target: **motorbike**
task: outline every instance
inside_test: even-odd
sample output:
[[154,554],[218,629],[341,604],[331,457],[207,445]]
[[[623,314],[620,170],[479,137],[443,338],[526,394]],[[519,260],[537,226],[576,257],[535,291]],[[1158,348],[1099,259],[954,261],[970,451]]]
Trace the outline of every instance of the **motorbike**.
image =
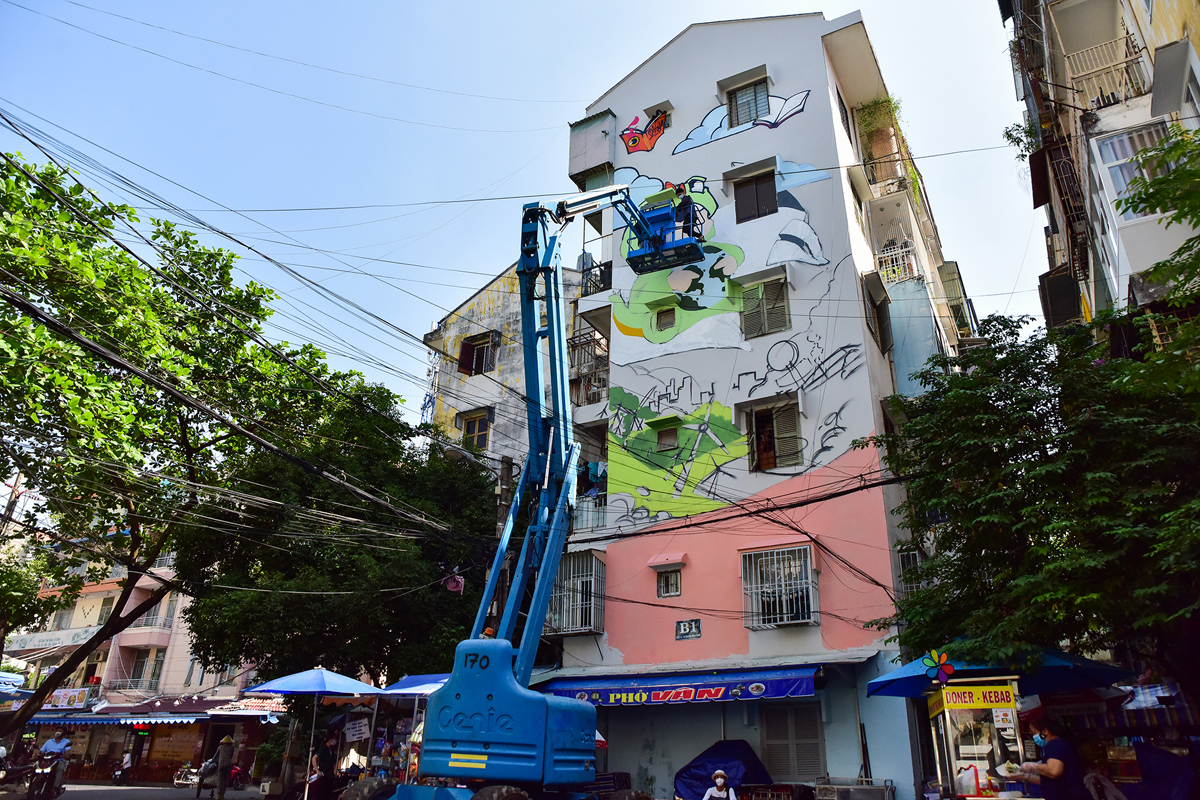
[[6,748],[0,746],[0,792],[18,792],[22,794],[26,794],[35,769],[32,763],[18,765],[9,759]]
[[57,771],[63,759],[60,753],[41,755],[37,760],[27,796],[28,800],[54,800],[66,790],[64,785],[55,789]]
[[[199,785],[200,789],[216,787],[216,765],[211,760],[197,768],[193,768],[187,763],[175,773],[172,782],[176,788],[195,788]],[[236,764],[231,766],[227,787],[237,791],[243,790],[249,784],[250,778],[247,772]]]
[[111,774],[111,780],[114,785],[129,785],[131,779],[132,767],[127,768],[121,765],[117,765],[113,770]]

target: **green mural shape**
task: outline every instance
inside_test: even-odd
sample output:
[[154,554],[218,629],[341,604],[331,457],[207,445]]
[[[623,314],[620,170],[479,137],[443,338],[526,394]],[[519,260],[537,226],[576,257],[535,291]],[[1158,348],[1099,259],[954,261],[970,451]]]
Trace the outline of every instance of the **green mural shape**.
[[[697,492],[697,488],[711,484],[714,472],[734,459],[747,457],[747,437],[734,426],[732,409],[717,402],[705,403],[689,414],[680,414],[657,418],[654,412],[641,406],[638,397],[617,386],[610,386],[609,470],[608,493],[629,493],[637,507],[644,507],[653,514],[663,512],[679,517],[725,506],[725,502]],[[676,446],[659,450],[659,432],[670,428],[676,431]]]
[[[711,220],[718,206],[703,177],[695,176],[683,184],[685,196],[691,198],[704,238],[705,262],[638,276],[635,280],[626,303],[618,292],[609,297],[613,305],[613,316],[617,329],[625,335],[641,337],[655,343],[665,343],[702,320],[719,314],[741,311],[740,292],[732,291],[729,280],[745,259],[744,251],[736,245],[713,241],[716,231]],[[673,323],[660,330],[658,326],[658,311],[671,307],[675,309]],[[621,255],[627,258],[633,233],[627,227],[621,241]],[[682,199],[681,195],[671,202],[677,206]]]

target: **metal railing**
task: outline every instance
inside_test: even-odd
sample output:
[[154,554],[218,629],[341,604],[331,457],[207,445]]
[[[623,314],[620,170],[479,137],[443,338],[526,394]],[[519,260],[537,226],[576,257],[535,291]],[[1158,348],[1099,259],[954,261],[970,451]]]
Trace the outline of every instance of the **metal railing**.
[[806,546],[742,554],[742,576],[744,607],[744,626],[752,630],[769,629],[781,625],[818,623],[816,574],[811,567],[810,549]]
[[157,691],[159,684],[159,679],[125,679],[115,680],[110,683],[110,690],[127,690],[150,691]]
[[581,295],[585,296],[612,289],[612,261],[601,263],[591,263],[583,270]]
[[544,630],[548,634],[568,635],[604,632],[604,622],[605,564],[591,551],[581,551],[563,555],[556,578]]
[[151,569],[173,569],[175,562],[175,552],[170,552],[165,554],[158,556],[151,566]]
[[161,628],[170,629],[173,625],[172,619],[168,617],[155,615],[156,616],[143,616],[132,622],[129,626],[130,629],[135,628]]
[[1097,109],[1117,104],[1145,94],[1150,90],[1151,80],[1141,57],[1142,49],[1132,35],[1127,35],[1066,55],[1065,60],[1072,85],[1079,99],[1091,107]]
[[911,240],[906,239],[897,244],[882,248],[876,258],[876,268],[884,284],[892,284],[913,278],[922,276],[919,258],[915,245]]
[[590,529],[604,527],[606,523],[607,507],[607,495],[602,493],[595,497],[581,496],[577,498],[573,521],[573,529],[577,532],[584,529]]
[[608,400],[609,372],[608,341],[592,329],[568,339],[568,349],[571,384],[571,402],[575,405],[587,405]]

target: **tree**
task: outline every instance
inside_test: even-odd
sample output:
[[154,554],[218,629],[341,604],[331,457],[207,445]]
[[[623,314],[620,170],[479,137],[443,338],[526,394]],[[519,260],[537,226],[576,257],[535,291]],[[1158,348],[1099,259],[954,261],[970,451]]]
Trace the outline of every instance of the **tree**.
[[[82,586],[83,577],[69,574],[68,564],[59,559],[53,559],[39,549],[20,547],[21,541],[7,542],[0,539],[0,657],[2,657],[5,640],[10,633],[40,626],[55,612],[74,603]],[[45,595],[41,592],[43,581],[46,577],[65,588],[56,595]]]
[[[42,499],[25,512],[23,528],[38,545],[106,572],[115,564],[128,571],[112,614],[89,641],[73,651],[21,709],[0,722],[0,734],[19,728],[96,647],[153,607],[174,586],[151,570],[180,532],[208,526],[196,513],[206,492],[224,481],[224,464],[250,447],[228,423],[179,400],[180,394],[202,398],[266,436],[280,438],[315,405],[318,377],[328,374],[318,350],[307,347],[281,354],[260,344],[261,325],[269,316],[270,291],[252,282],[237,287],[232,280],[233,254],[200,246],[193,234],[156,222],[152,239],[157,263],[144,262],[116,243],[112,232],[137,222],[131,207],[104,204],[56,167],[35,168],[10,155],[0,154],[0,401],[0,471],[20,471]],[[100,353],[91,341],[142,371],[142,377]],[[146,592],[130,602],[139,587]]]
[[1198,622],[1200,561],[1200,404],[1179,382],[1159,382],[1151,391],[1139,382],[1145,367],[1135,359],[1113,357],[1100,335],[1113,320],[1020,338],[1024,321],[991,316],[980,327],[988,344],[953,357],[935,356],[918,375],[925,392],[916,398],[891,398],[905,421],[900,432],[874,437],[890,469],[908,477],[902,511],[912,536],[906,547],[921,554],[922,562],[904,579],[922,587],[897,601],[895,615],[876,624],[899,627],[899,644],[916,651],[942,647],[966,659],[1017,665],[1035,656],[1037,646],[1066,647],[1083,654],[1140,641],[1144,658],[1180,680],[1194,681],[1200,638]]
[[[224,520],[226,530],[244,532],[217,537],[195,531],[184,538],[176,568],[195,601],[184,611],[193,639],[193,652],[208,668],[253,663],[261,677],[269,678],[321,666],[355,676],[365,673],[377,682],[406,674],[449,670],[455,645],[468,634],[495,537],[496,507],[489,474],[476,463],[448,460],[440,446],[428,443],[431,430],[409,426],[400,417],[400,399],[384,387],[348,381],[342,395],[324,398],[322,410],[305,429],[300,451],[305,457],[357,476],[392,500],[449,523],[450,534],[389,530],[393,522],[374,508],[347,502],[345,495],[289,464],[251,452],[231,469],[247,485],[268,485],[279,504],[266,507],[222,501],[205,510],[206,515]],[[467,582],[463,594],[449,592],[442,581],[458,571]]]

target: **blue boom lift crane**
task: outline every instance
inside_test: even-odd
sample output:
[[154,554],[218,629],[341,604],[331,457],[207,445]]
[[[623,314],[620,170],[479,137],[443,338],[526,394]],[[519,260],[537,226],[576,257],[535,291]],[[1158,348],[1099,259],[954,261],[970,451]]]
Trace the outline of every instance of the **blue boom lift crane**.
[[[522,798],[580,800],[596,794],[585,789],[596,780],[595,757],[596,710],[589,702],[540,694],[527,688],[573,511],[579,448],[574,439],[568,387],[568,354],[559,244],[562,230],[571,219],[612,207],[630,231],[626,261],[640,274],[702,261],[704,256],[688,203],[676,208],[674,191],[667,189],[646,198],[641,209],[632,201],[628,186],[617,185],[563,199],[554,204],[528,204],[523,209],[520,257],[517,268],[520,286],[529,449],[469,639],[458,644],[450,679],[429,697],[419,767],[421,776],[454,779],[472,788],[398,786],[393,800],[515,800]],[[536,495],[536,502],[495,631],[486,628],[519,509]],[[544,401],[544,359],[549,366],[550,406]],[[544,324],[538,299],[544,299]]]

